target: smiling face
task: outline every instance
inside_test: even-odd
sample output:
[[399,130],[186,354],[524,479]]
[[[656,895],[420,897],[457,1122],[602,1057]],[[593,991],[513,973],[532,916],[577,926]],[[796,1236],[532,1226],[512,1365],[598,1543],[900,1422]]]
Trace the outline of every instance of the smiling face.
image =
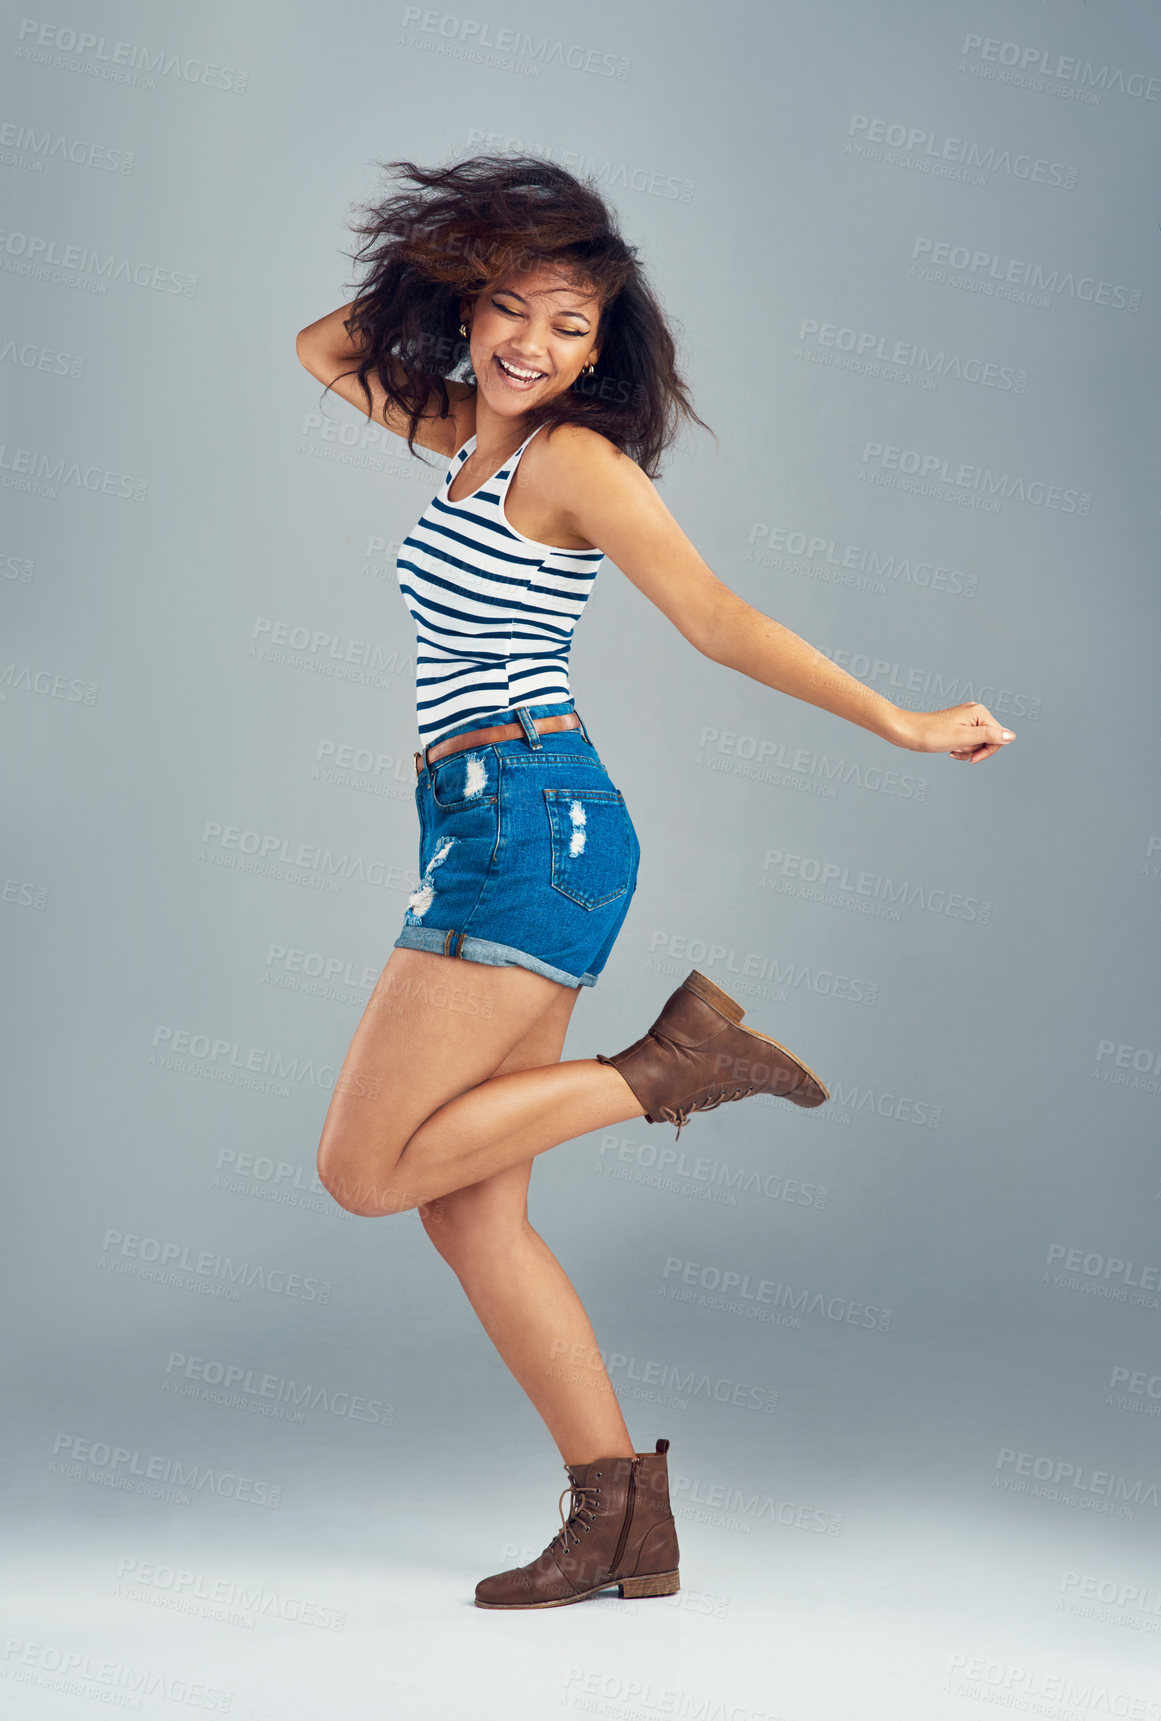
[[596,362],[599,300],[590,287],[552,263],[538,263],[527,269],[507,271],[497,283],[461,305],[470,335],[470,355],[480,394],[499,417],[518,418],[536,404],[569,388],[584,366]]

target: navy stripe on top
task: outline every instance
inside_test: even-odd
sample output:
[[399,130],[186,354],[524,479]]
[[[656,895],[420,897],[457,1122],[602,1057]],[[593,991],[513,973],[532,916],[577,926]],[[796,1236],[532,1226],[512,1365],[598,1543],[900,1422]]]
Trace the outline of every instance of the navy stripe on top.
[[573,634],[605,555],[598,549],[583,551],[546,545],[517,533],[508,523],[503,504],[513,475],[531,434],[495,475],[459,503],[448,497],[455,475],[477,444],[474,434],[453,458],[441,487],[401,546],[396,565],[397,582],[416,626],[416,698],[418,731],[422,747],[466,721],[523,704],[556,703],[570,699],[569,654]]

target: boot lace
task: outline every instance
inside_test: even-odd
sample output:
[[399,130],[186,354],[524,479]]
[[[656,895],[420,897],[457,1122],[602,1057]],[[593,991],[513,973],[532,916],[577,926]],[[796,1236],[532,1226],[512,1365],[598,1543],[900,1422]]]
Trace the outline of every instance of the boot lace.
[[726,1102],[747,1097],[759,1091],[757,1084],[735,1084],[715,1089],[711,1088],[703,1095],[680,1106],[659,1108],[661,1117],[677,1125],[676,1138],[680,1137],[681,1130],[693,1113],[715,1109]]
[[[597,1515],[596,1497],[601,1490],[593,1484],[580,1484],[572,1479],[561,1492],[558,1503],[562,1527],[548,1547],[552,1550],[559,1544],[566,1553],[571,1542],[579,1544],[581,1534],[586,1533]],[[569,1513],[566,1519],[563,1503],[567,1495],[571,1496]]]

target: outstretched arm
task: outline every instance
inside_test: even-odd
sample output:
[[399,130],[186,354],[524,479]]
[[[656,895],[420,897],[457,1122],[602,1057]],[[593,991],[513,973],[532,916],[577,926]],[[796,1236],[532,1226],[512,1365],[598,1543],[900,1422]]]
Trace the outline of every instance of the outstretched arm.
[[976,701],[937,712],[913,712],[899,707],[840,668],[803,638],[751,605],[717,578],[670,513],[651,480],[605,438],[587,430],[570,427],[557,434],[562,490],[569,498],[561,514],[573,530],[599,547],[702,654],[760,683],[831,712],[906,750],[949,753],[956,759],[983,760],[1014,738]]

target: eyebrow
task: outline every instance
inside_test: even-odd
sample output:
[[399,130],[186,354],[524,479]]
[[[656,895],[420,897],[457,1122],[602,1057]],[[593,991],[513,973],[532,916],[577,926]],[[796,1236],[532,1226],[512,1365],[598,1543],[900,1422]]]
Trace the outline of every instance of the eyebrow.
[[[569,310],[565,309],[554,313],[558,315],[582,317],[589,321],[588,313],[581,310]],[[496,288],[492,291],[507,294],[518,299],[522,303],[527,304],[527,300],[513,289],[501,288]],[[570,291],[567,287],[546,290],[553,293]]]

